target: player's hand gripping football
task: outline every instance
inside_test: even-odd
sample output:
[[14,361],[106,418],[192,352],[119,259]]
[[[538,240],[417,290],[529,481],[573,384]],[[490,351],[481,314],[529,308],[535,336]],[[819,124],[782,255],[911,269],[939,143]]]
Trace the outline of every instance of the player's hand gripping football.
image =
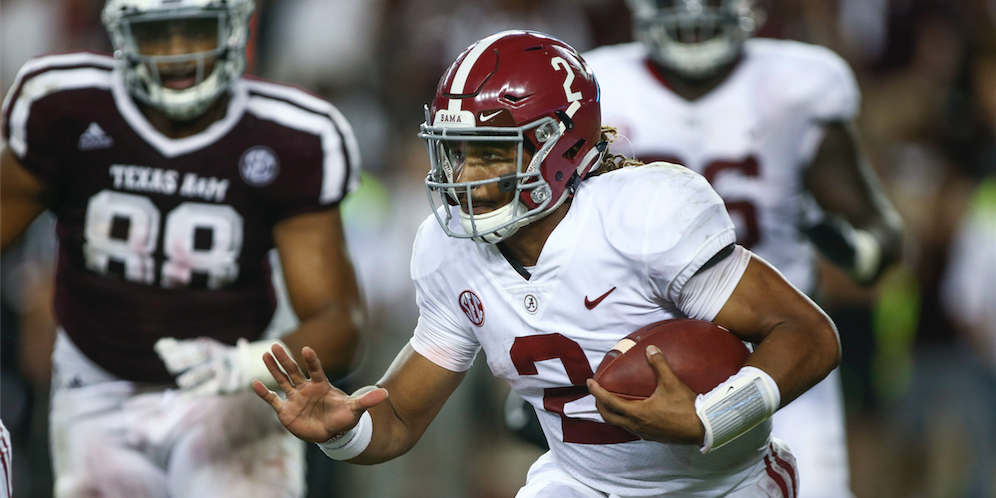
[[295,360],[279,345],[273,345],[271,353],[265,353],[263,359],[269,371],[286,395],[286,400],[282,399],[258,380],[254,380],[252,386],[257,395],[272,406],[281,422],[289,431],[302,440],[319,443],[327,441],[334,435],[347,431],[356,425],[364,411],[384,401],[388,394],[386,389],[369,386],[361,389],[352,395],[348,395],[331,384],[326,377],[316,353],[309,347],[303,347],[302,352],[310,379],[306,379]]
[[604,389],[593,379],[587,380],[588,388],[596,400],[596,408],[607,423],[621,427],[645,440],[669,443],[703,445],[705,429],[696,413],[695,406],[696,394],[675,375],[658,347],[651,345],[646,348],[647,357],[657,374],[658,382],[656,389],[650,397],[642,400],[628,400],[615,395]]

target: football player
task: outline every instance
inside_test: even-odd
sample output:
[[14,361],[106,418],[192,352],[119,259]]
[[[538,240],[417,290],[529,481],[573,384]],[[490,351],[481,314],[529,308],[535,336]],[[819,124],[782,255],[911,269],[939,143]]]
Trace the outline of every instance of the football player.
[[[724,200],[737,229],[738,242],[771,263],[795,286],[812,297],[817,287],[817,259],[814,246],[861,285],[873,283],[900,254],[902,224],[859,149],[853,123],[859,107],[859,89],[846,62],[826,48],[793,41],[750,38],[760,20],[751,0],[629,0],[634,32],[639,42],[599,48],[584,55],[600,78],[606,121],[615,124],[632,144],[633,155],[644,161],[664,160],[679,163],[705,176]],[[805,497],[850,497],[847,452],[839,372],[834,372],[827,379],[774,416],[774,434],[786,442],[798,459]]]
[[[61,328],[55,344],[51,423],[56,496],[201,497],[297,497],[304,493],[303,447],[249,391],[252,378],[267,373],[260,355],[276,342],[294,349],[309,343],[331,370],[344,370],[351,362],[364,312],[343,237],[338,202],[359,182],[357,145],[349,125],[331,104],[291,87],[243,77],[253,0],[108,0],[101,15],[115,48],[114,58],[85,52],[42,57],[24,64],[3,104],[0,221],[4,249],[46,208],[58,217],[59,254],[55,306]],[[262,337],[276,307],[267,252],[277,248],[291,301],[301,326],[279,340]]]
[[[508,31],[486,37],[464,51],[442,77],[420,133],[426,142],[432,168],[425,181],[435,212],[421,226],[415,242],[411,268],[420,314],[413,337],[378,383],[348,396],[325,380],[320,362],[309,348],[302,351],[310,381],[283,348],[275,345],[265,359],[287,400],[256,381],[254,388],[293,434],[320,445],[329,457],[366,465],[392,459],[412,448],[483,348],[491,371],[535,407],[551,449],[532,466],[518,497],[688,496],[793,497],[798,486],[792,455],[770,435],[769,416],[827,375],[840,361],[836,328],[823,312],[764,261],[735,243],[735,228],[720,199],[701,175],[667,162],[625,168],[625,159],[607,153],[611,130],[602,130],[598,85],[585,61],[566,43],[536,32]],[[591,379],[594,369],[621,338],[649,323],[684,316],[714,321],[756,346],[744,368],[706,395],[697,396],[676,377],[657,348],[645,351],[659,378],[657,392],[645,401],[628,401],[607,392]]]

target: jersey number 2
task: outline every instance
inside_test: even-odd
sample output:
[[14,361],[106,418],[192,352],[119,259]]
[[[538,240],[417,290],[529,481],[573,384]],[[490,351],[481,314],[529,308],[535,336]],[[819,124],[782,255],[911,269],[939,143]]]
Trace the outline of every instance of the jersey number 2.
[[[237,279],[239,271],[237,259],[241,252],[243,240],[243,218],[230,206],[185,201],[167,213],[162,231],[164,261],[162,265],[160,282],[163,287],[184,287],[193,284],[213,289],[225,287]],[[154,284],[156,272],[154,254],[159,243],[161,213],[148,197],[108,190],[104,190],[90,198],[85,216],[83,253],[88,269],[102,275],[117,274],[129,281],[150,284]]]
[[590,394],[585,381],[594,375],[580,344],[560,334],[556,334],[517,337],[510,350],[510,357],[519,375],[538,375],[535,362],[554,359],[560,359],[573,386],[545,388],[543,399],[545,409],[561,417],[564,442],[587,444],[611,444],[635,441],[640,438],[619,427],[599,422],[572,418],[565,415],[564,408],[567,403],[578,400]]

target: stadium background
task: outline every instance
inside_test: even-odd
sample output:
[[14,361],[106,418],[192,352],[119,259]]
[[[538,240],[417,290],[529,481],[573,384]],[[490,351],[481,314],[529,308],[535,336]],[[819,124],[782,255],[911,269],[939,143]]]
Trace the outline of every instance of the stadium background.
[[[760,35],[828,45],[852,63],[863,95],[859,124],[865,149],[906,223],[905,258],[875,288],[859,289],[830,266],[822,265],[822,303],[839,325],[844,349],[843,377],[846,401],[853,488],[857,497],[967,497],[973,478],[988,483],[986,498],[996,497],[996,281],[963,291],[948,269],[956,265],[953,243],[971,216],[996,217],[996,0],[769,0],[761,3],[768,17]],[[630,40],[629,15],[621,0],[258,0],[249,74],[296,84],[333,101],[353,124],[363,154],[364,184],[343,206],[349,245],[373,319],[359,369],[338,383],[347,391],[375,381],[410,336],[417,314],[407,268],[415,229],[429,212],[422,183],[428,165],[422,142],[414,136],[442,71],[463,48],[482,36],[508,28],[536,29],[559,37],[581,50]],[[432,497],[501,498],[514,496],[538,450],[505,432],[501,418],[507,387],[492,377],[481,359],[412,453],[377,467],[357,467],[330,461],[311,448],[308,497]],[[13,433],[15,497],[50,497],[51,487],[47,440],[48,360],[55,323],[51,310],[52,220],[41,219],[24,242],[7,253],[1,265],[0,417]],[[83,49],[109,53],[109,41],[99,18],[101,0],[2,0],[0,14],[0,92],[7,92],[21,63],[39,54]],[[952,304],[959,292],[981,295],[991,321],[981,326],[968,323]],[[293,325],[294,317],[284,311],[274,322],[274,333]]]

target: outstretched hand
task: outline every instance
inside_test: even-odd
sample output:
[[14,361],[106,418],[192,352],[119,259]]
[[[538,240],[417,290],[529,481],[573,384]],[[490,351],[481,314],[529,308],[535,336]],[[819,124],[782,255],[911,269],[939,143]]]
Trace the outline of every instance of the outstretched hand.
[[305,377],[295,360],[279,345],[274,345],[269,353],[263,354],[263,360],[277,384],[286,394],[286,400],[282,399],[258,380],[253,381],[252,386],[257,395],[272,406],[283,425],[297,437],[306,441],[319,443],[326,441],[336,434],[347,431],[356,425],[362,413],[387,398],[387,390],[371,386],[360,389],[353,395],[348,395],[330,383],[314,350],[307,346],[302,349],[302,356],[307,366],[309,379]]
[[588,379],[588,388],[596,400],[596,408],[607,423],[621,427],[645,440],[669,443],[702,445],[705,434],[704,427],[696,414],[695,405],[696,394],[675,375],[658,347],[651,345],[646,350],[648,360],[658,375],[658,384],[655,391],[649,398],[642,400],[628,400],[615,395],[603,388],[593,379]]

